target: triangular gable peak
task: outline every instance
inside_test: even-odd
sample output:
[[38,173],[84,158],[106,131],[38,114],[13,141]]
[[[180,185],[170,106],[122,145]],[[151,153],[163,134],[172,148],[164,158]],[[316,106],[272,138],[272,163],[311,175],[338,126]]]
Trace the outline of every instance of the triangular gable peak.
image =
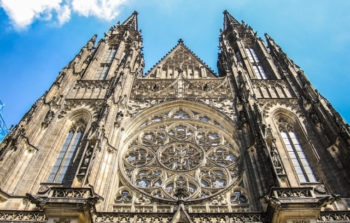
[[176,79],[181,73],[184,78],[189,79],[215,78],[219,76],[211,69],[200,59],[187,47],[186,47],[181,39],[180,39],[177,45],[165,56],[154,66],[148,71],[144,77],[145,78],[154,79],[152,78],[171,79]]
[[138,15],[137,11],[134,11],[130,17],[124,21],[122,25],[127,26],[135,30],[136,31],[138,30],[138,26],[137,15]]
[[224,12],[224,30],[229,29],[227,28],[231,26],[232,28],[240,25],[240,24],[226,9]]

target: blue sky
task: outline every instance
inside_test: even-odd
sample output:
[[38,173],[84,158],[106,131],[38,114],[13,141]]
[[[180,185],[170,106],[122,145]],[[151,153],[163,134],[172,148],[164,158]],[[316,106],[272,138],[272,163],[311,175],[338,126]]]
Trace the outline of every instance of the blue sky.
[[18,123],[31,106],[50,86],[60,71],[79,51],[95,32],[101,38],[108,29],[118,21],[123,21],[136,9],[139,13],[139,26],[143,34],[146,71],[150,68],[174,46],[179,38],[183,38],[186,45],[213,69],[217,71],[216,65],[218,49],[219,30],[223,25],[223,10],[226,9],[239,21],[243,20],[262,36],[266,32],[278,43],[287,54],[292,59],[303,69],[313,85],[327,98],[346,120],[350,122],[350,105],[348,101],[350,93],[350,0],[283,0],[168,0],[5,0],[0,0],[0,98],[6,106],[4,110],[4,117],[8,126]]

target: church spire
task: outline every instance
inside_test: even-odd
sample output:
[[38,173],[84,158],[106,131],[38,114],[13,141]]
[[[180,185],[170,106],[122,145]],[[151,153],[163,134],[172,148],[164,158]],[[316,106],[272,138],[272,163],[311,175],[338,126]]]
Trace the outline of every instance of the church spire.
[[138,12],[136,11],[134,11],[129,18],[125,20],[122,24],[122,25],[127,26],[127,27],[132,29],[136,31],[138,30],[138,23],[137,18]]
[[230,26],[234,27],[240,25],[240,23],[226,10],[224,10],[224,30],[225,30]]

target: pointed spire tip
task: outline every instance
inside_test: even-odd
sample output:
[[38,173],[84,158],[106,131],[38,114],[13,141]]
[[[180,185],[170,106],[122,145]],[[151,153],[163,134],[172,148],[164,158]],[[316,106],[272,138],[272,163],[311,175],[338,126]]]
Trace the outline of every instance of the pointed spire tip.
[[229,27],[227,26],[232,26],[234,27],[238,25],[240,25],[240,23],[226,10],[224,10],[224,30],[225,30]]
[[183,44],[183,39],[181,38],[178,40],[178,44]]
[[136,10],[121,24],[123,25],[131,27],[135,30],[138,30],[137,18],[138,12]]

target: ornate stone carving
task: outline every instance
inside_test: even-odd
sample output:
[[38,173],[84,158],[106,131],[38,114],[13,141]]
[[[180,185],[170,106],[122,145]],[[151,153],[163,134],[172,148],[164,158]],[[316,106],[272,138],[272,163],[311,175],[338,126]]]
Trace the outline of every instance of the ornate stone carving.
[[227,214],[218,213],[214,215],[208,214],[190,214],[191,218],[192,218],[194,223],[218,223],[237,222],[249,222],[262,223],[263,221],[262,215],[257,213],[249,213],[239,214],[237,213]]
[[271,193],[275,198],[281,198],[279,199],[288,198],[310,198],[314,197],[312,191],[313,189],[310,187],[301,187],[297,188],[274,188]]
[[96,223],[107,223],[111,222],[130,223],[170,223],[172,219],[172,214],[164,214],[158,213],[156,214],[146,213],[126,214],[116,213],[97,213],[95,220]]
[[286,82],[283,80],[261,80],[253,79],[252,81],[255,95],[260,99],[263,98],[269,98],[273,99],[284,98],[294,98],[292,94],[287,86]]
[[81,106],[82,107],[88,107],[92,109],[93,111],[93,115],[96,116],[99,109],[103,104],[104,102],[104,100],[100,99],[88,100],[90,99],[66,99],[64,106],[65,107],[61,110],[59,116],[58,114],[58,118],[62,118],[70,111],[74,108]]
[[138,78],[135,82],[133,87],[134,91],[132,93],[131,98],[140,101],[146,99],[163,99],[172,100],[180,98],[185,98],[191,100],[197,100],[205,98],[215,99],[220,100],[233,97],[232,93],[228,78],[195,79],[195,80],[188,79],[184,79],[180,77],[176,79],[159,79],[155,80]]
[[158,153],[158,159],[161,165],[166,168],[170,170],[183,171],[187,171],[192,170],[196,168],[200,165],[203,160],[204,156],[204,151],[196,145],[191,143],[178,142],[174,142],[168,144],[161,149]]
[[43,122],[42,123],[42,127],[45,128],[49,125],[54,117],[55,113],[51,110],[49,110],[46,115]]
[[47,221],[47,217],[45,216],[44,212],[34,211],[0,211],[0,221],[7,222],[45,222]]
[[323,211],[325,212],[321,212],[319,218],[318,217],[318,222],[350,222],[350,211]]
[[129,140],[126,147],[123,151],[122,163],[120,168],[127,182],[135,188],[147,195],[156,198],[171,201],[175,201],[179,199],[188,201],[202,199],[213,196],[234,184],[238,184],[239,173],[238,168],[239,160],[239,156],[233,143],[223,130],[223,126],[205,115],[190,110],[188,111],[177,108],[177,110],[172,110],[151,116],[148,121],[142,124],[139,132]]
[[185,46],[182,40],[180,39],[175,47],[164,57],[155,65],[150,69],[144,77],[149,78],[161,77],[171,79],[175,78],[181,74],[186,78],[211,77],[217,76],[213,70],[212,70],[202,61],[189,49]]
[[71,91],[70,92],[67,98],[72,99],[102,99],[104,98],[107,91],[107,89],[110,85],[110,81],[108,80],[78,80]]
[[49,197],[54,198],[88,198],[93,197],[93,193],[91,189],[89,188],[68,188],[52,187],[51,189],[50,187]]
[[133,193],[126,187],[120,187],[118,190],[115,200],[116,203],[131,203],[133,195]]

